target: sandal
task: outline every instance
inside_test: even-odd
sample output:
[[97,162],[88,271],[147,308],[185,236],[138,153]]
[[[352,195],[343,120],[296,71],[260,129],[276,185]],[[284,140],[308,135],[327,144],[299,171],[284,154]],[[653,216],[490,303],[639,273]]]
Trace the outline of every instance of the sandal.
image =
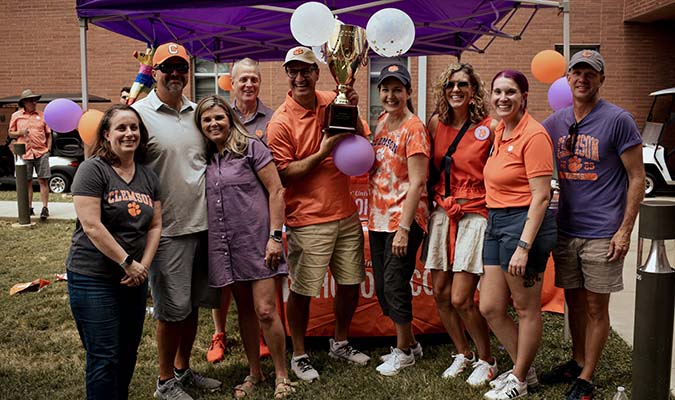
[[245,398],[247,396],[255,389],[256,385],[263,381],[262,379],[255,376],[249,375],[245,377],[245,378],[243,383],[238,385],[234,387],[234,395],[233,393],[234,398],[239,399]]
[[282,399],[290,395],[296,391],[295,387],[299,383],[290,381],[290,379],[286,378],[276,378],[275,384],[274,399]]

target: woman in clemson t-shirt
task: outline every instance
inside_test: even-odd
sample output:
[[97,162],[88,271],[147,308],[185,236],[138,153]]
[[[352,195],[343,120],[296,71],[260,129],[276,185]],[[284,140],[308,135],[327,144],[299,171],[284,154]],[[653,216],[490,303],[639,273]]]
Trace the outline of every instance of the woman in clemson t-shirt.
[[412,331],[412,294],[409,282],[415,269],[417,251],[423,240],[428,212],[425,183],[430,152],[430,141],[425,127],[421,120],[413,114],[410,96],[412,91],[409,72],[402,64],[390,64],[382,70],[378,83],[379,95],[385,111],[380,117],[374,138],[375,162],[370,174],[369,185],[369,237],[376,291],[383,313],[394,321],[397,334],[397,344],[388,355],[381,357],[383,363],[376,368],[382,375],[389,376],[397,374],[400,370],[415,363],[415,355],[421,356],[422,348],[416,341]]

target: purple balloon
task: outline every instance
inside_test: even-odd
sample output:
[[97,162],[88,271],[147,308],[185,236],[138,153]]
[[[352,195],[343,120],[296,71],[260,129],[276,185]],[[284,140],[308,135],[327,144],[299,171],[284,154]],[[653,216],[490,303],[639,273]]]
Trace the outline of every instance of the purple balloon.
[[359,176],[369,171],[373,164],[374,160],[374,154],[373,147],[367,139],[357,134],[347,134],[348,136],[337,143],[332,153],[334,163],[339,170],[346,175],[351,176]]
[[573,104],[573,98],[571,90],[567,81],[566,77],[561,77],[551,84],[548,93],[548,99],[550,107],[555,111],[564,108]]
[[78,123],[82,115],[83,111],[76,103],[71,100],[62,98],[59,98],[49,102],[44,111],[44,120],[51,129],[57,132],[69,132],[77,129]]

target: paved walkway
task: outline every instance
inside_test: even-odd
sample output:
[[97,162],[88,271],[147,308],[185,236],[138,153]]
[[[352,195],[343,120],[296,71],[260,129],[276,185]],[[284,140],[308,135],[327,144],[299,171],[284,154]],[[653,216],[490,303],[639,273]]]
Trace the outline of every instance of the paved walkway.
[[[612,327],[628,344],[632,346],[633,340],[636,269],[638,264],[642,264],[649,251],[648,245],[650,241],[646,241],[642,262],[638,263],[637,256],[637,224],[632,234],[631,247],[627,255],[624,270],[624,281],[625,289],[621,292],[612,295],[610,302],[610,315]],[[74,208],[72,203],[50,203],[49,207],[51,220],[75,220]],[[18,220],[18,209],[15,201],[0,201],[0,218]],[[668,241],[667,246],[668,258],[671,265],[675,267],[675,241]],[[671,390],[675,395],[675,356],[671,368]],[[34,202],[33,206],[36,211],[41,209],[41,202]],[[675,201],[675,197],[661,197],[657,200]],[[664,223],[673,223],[673,221],[664,221]],[[33,217],[34,221],[40,217]],[[626,385],[631,384],[627,381]]]

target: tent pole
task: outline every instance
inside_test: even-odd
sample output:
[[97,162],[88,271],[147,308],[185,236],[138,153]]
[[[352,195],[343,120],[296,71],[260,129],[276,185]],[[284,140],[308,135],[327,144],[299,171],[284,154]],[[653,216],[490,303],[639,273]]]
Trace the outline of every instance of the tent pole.
[[566,62],[569,62],[571,56],[570,51],[570,0],[563,0],[561,3],[561,9],[563,13],[563,54]]
[[426,122],[427,88],[427,56],[418,56],[418,86],[417,90],[418,94],[418,101],[417,114],[420,119],[424,122]]
[[82,106],[83,110],[88,110],[88,98],[87,55],[87,39],[86,32],[88,28],[88,22],[87,18],[79,18],[80,32],[80,45],[81,67],[81,76]]

